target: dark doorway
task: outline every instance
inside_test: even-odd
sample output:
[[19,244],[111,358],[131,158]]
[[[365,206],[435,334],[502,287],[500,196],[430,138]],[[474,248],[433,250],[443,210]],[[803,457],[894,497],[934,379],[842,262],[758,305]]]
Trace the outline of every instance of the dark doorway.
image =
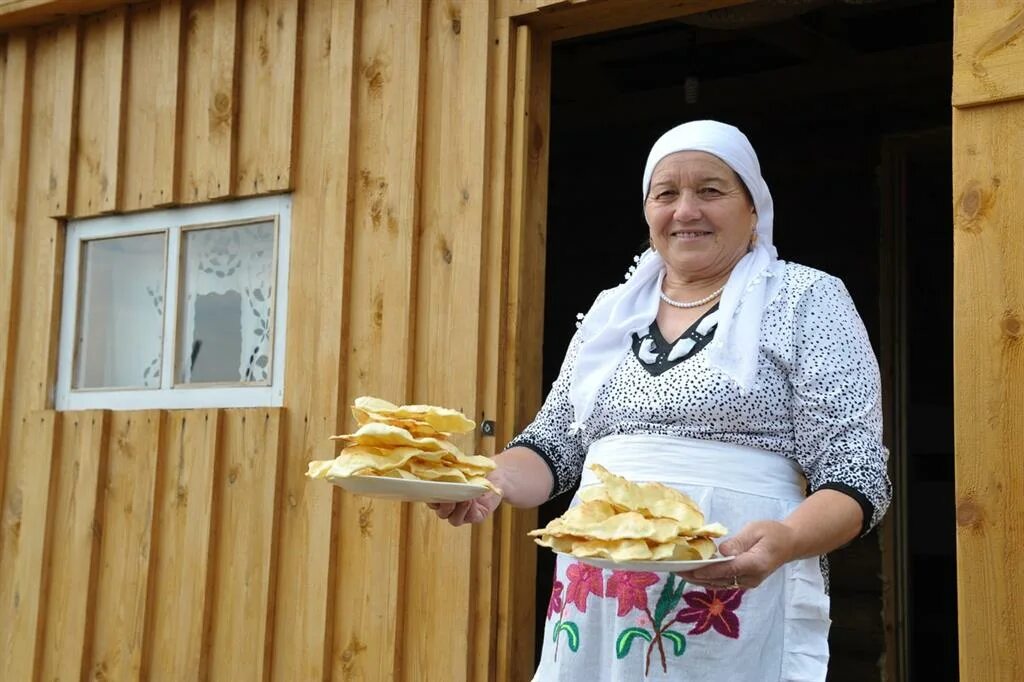
[[[832,555],[832,681],[880,680],[883,668],[903,680],[957,680],[954,530],[952,483],[952,250],[950,115],[953,9],[951,0],[882,0],[878,2],[759,3],[557,43],[553,52],[543,386],[551,387],[579,313],[587,310],[598,292],[618,283],[647,238],[641,207],[641,175],[649,147],[664,130],[687,119],[714,118],[739,126],[753,142],[776,203],[775,238],[780,256],[840,276],[852,294],[880,356],[910,347],[913,352],[882,359],[887,392],[901,380],[905,386],[887,424],[896,498],[886,524],[898,524],[902,533],[875,532]],[[553,554],[538,551],[538,643],[551,585]],[[565,510],[570,494],[542,506],[540,524]],[[884,619],[882,595],[885,587],[899,595],[897,610]],[[893,322],[890,298],[904,291],[900,322]]]

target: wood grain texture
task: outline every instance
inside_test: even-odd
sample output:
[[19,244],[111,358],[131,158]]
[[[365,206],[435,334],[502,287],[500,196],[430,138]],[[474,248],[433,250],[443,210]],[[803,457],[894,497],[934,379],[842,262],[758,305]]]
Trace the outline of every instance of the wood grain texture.
[[[47,190],[48,216],[63,217],[68,214],[75,176],[70,170],[75,152],[74,148],[79,98],[80,32],[78,23],[72,22],[45,31],[40,42],[46,42],[52,51],[51,73],[39,76],[51,79],[52,95],[52,105],[45,116],[41,108],[33,114],[34,120],[50,124],[48,147],[49,170],[46,186]],[[45,89],[40,95],[47,96]]]
[[222,199],[233,195],[236,163],[238,93],[237,60],[240,19],[239,0],[189,0],[186,5],[185,24],[186,28],[182,107],[181,164],[179,200],[188,203]]
[[[542,352],[536,340],[542,337],[546,199],[549,116],[547,95],[550,84],[550,41],[527,26],[519,26],[516,33],[512,118],[512,130],[507,263],[508,271],[508,289],[504,297],[505,347],[514,349],[504,367],[502,423],[508,424],[509,436],[520,431],[533,417],[540,405]],[[536,553],[525,533],[536,526],[536,510],[508,510],[503,510],[500,556],[503,569],[499,609],[511,622],[509,634],[499,639],[499,657],[507,656],[510,680],[531,679],[533,662],[518,652],[533,649],[533,636]],[[502,643],[509,645],[507,652],[500,649]]]
[[166,414],[166,427],[162,438],[155,521],[153,579],[151,604],[147,611],[147,628],[142,673],[142,679],[163,678],[181,680],[202,680],[208,671],[202,669],[203,635],[210,613],[213,596],[208,589],[208,576],[212,570],[209,561],[214,500],[214,481],[218,471],[217,464],[220,410],[174,410]]
[[91,641],[98,574],[101,527],[99,513],[103,505],[103,492],[106,481],[106,458],[109,448],[110,413],[102,411],[64,413],[60,421],[59,457],[53,493],[55,506],[50,531],[52,538],[49,583],[40,680],[76,680],[82,677],[86,650]]
[[94,13],[139,1],[140,0],[0,0],[0,30],[8,30],[16,27],[37,25],[59,21],[69,16]]
[[214,481],[216,540],[210,594],[209,679],[265,680],[269,678],[271,632],[276,563],[277,500],[280,448],[280,410],[268,409],[224,410],[221,415],[219,477]]
[[[348,410],[344,395],[347,358],[343,353],[351,271],[352,172],[353,78],[357,44],[358,3],[353,0],[306,3],[303,15],[298,89],[301,106],[296,107],[297,139],[292,218],[297,228],[292,233],[292,262],[303,266],[292,268],[289,285],[288,360],[285,383],[286,422],[282,477],[281,527],[273,663],[275,680],[321,681],[332,666],[335,594],[338,568],[336,533],[340,496],[327,484],[311,481],[304,476],[309,460],[331,458],[335,450],[328,436],[340,432]],[[311,374],[310,366],[323,370]]]
[[25,34],[6,36],[3,44],[2,65],[3,80],[0,86],[0,242],[5,246],[0,251],[0,504],[4,487],[6,465],[9,458],[8,441],[10,418],[12,407],[12,381],[16,331],[14,325],[18,315],[19,291],[21,279],[21,247],[26,195],[27,146],[31,96],[30,91],[31,38]]
[[113,412],[111,418],[100,525],[101,541],[93,636],[90,656],[86,663],[88,676],[97,679],[138,680],[141,676],[146,613],[152,604],[149,598],[154,517],[161,442],[165,413],[155,410],[142,412]]
[[183,58],[183,4],[178,0],[161,0],[131,7],[129,63],[125,104],[123,183],[123,205],[126,210],[142,210],[176,202],[181,165],[180,152]]
[[240,39],[240,93],[237,186],[239,194],[253,195],[289,189],[292,185],[292,163],[296,85],[298,10],[299,4],[294,0],[247,0],[243,5]]
[[[368,3],[361,4],[355,92],[354,169],[351,298],[348,316],[349,341],[346,348],[346,402],[359,395],[374,395],[402,404],[410,399],[417,250],[423,58],[425,31],[424,7],[419,3]],[[406,600],[403,549],[406,533],[405,509],[399,503],[342,495],[338,541],[337,597],[334,608],[333,676],[342,679],[373,680],[402,679],[402,658],[401,611]]]
[[[478,401],[477,362],[481,320],[481,267],[485,196],[487,86],[490,19],[488,3],[466,0],[431,4],[427,13],[420,192],[420,232],[417,264],[412,402],[449,406],[475,415]],[[402,630],[404,680],[436,679],[465,680],[471,672],[474,638],[489,635],[490,623],[470,624],[471,614],[481,606],[489,608],[489,585],[484,584],[483,594],[474,587],[477,576],[473,569],[473,536],[486,530],[471,527],[455,528],[441,521],[424,505],[409,505]],[[476,433],[453,439],[466,453],[475,451]],[[449,646],[438,647],[434,636],[443,630],[451,637]]]
[[4,626],[0,640],[0,680],[29,680],[37,674],[38,658],[42,645],[49,560],[48,554],[52,484],[55,442],[56,414],[51,411],[34,411],[20,418],[12,430],[12,456],[6,476],[3,507],[0,511],[0,609]]
[[1017,457],[1024,434],[1024,298],[1024,226],[1018,217],[1024,212],[1024,197],[1015,187],[1024,175],[1024,101],[954,111],[954,339],[955,455],[959,645],[961,679],[1006,682],[1024,677],[1024,499],[1024,472]]
[[955,5],[953,105],[961,107],[1004,101],[1024,97],[1024,5],[1015,0],[958,0]]
[[118,9],[84,19],[82,25],[81,70],[79,85],[81,96],[74,157],[75,189],[71,210],[72,216],[81,217],[118,210],[123,179],[122,165],[123,97],[128,60],[126,9]]

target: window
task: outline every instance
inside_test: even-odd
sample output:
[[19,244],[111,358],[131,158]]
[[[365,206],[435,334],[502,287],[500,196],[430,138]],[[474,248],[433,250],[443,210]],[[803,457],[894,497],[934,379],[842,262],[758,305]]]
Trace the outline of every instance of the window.
[[286,296],[290,226],[290,197],[272,196],[219,204],[70,221],[67,230],[56,402],[58,410],[277,406],[283,403]]

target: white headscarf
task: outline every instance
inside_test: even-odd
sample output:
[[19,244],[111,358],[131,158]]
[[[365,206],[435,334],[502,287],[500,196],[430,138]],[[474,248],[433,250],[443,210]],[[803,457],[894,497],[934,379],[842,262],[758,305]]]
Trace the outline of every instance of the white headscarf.
[[[679,151],[703,151],[718,157],[737,173],[751,194],[758,218],[756,229],[758,237],[755,248],[742,257],[731,273],[721,297],[717,330],[708,348],[710,364],[727,375],[746,393],[756,380],[761,321],[765,310],[779,289],[784,266],[772,242],[773,226],[773,201],[767,185],[761,176],[758,159],[746,136],[735,127],[714,121],[694,121],[677,126],[661,136],[651,149],[643,176],[643,196],[646,201],[654,168],[662,158]],[[569,392],[574,411],[573,431],[579,430],[591,414],[598,393],[630,348],[633,333],[645,333],[657,314],[660,303],[659,296],[665,265],[660,255],[649,249],[641,257],[631,278],[597,300],[583,320],[580,331],[583,339],[577,358]]]

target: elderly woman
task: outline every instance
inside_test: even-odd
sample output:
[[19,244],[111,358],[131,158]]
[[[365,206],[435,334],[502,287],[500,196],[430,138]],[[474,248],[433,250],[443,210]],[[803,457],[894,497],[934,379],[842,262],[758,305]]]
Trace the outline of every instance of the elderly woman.
[[[599,295],[570,344],[561,371],[536,419],[499,454],[491,478],[513,506],[534,506],[576,485],[596,482],[585,464],[596,463],[635,481],[658,481],[686,492],[698,502],[708,518],[736,531],[719,545],[721,553],[735,558],[684,574],[604,571],[559,555],[537,680],[821,681],[827,676],[829,604],[819,558],[871,529],[885,512],[890,494],[881,429],[879,374],[867,333],[842,282],[820,271],[778,260],[772,243],[773,203],[753,149],[739,129],[713,121],[695,121],[668,130],[652,147],[643,176],[643,199],[651,246],[626,282]],[[455,525],[485,520],[502,500],[492,493],[467,503],[434,505],[438,515]]]

